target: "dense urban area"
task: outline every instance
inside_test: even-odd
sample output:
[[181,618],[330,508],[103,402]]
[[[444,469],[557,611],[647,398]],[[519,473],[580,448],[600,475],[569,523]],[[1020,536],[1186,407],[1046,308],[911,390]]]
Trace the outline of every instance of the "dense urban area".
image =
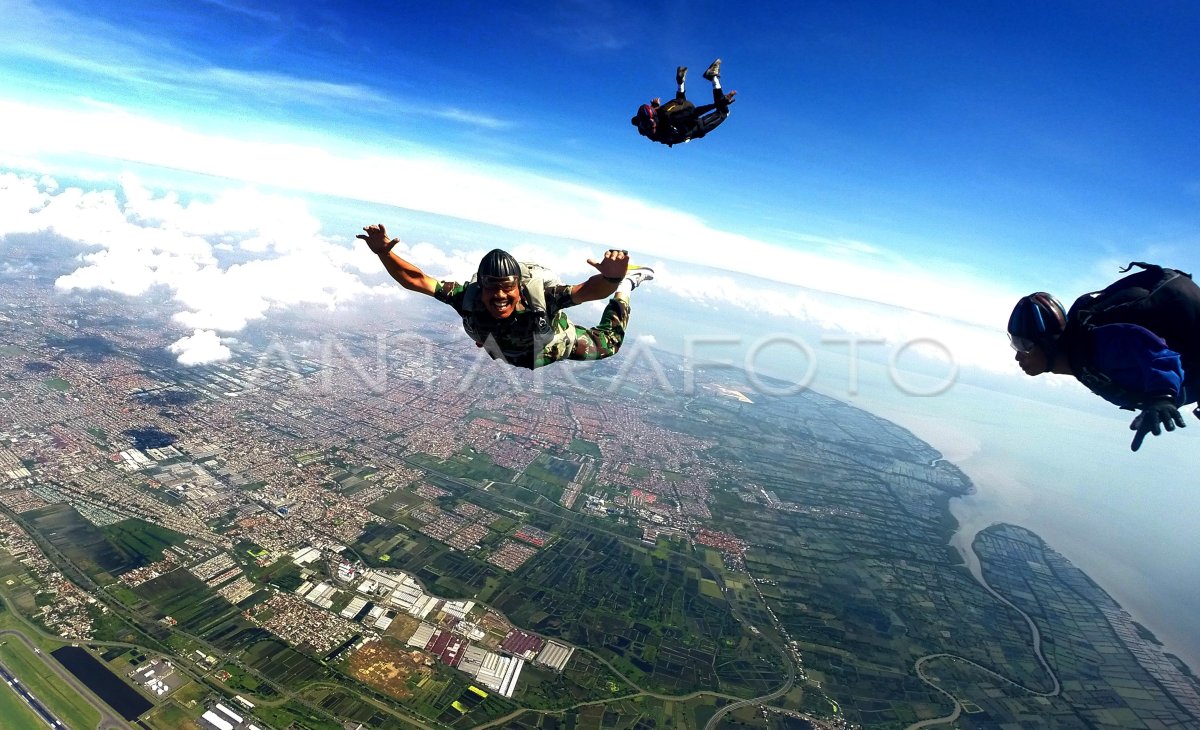
[[1094,584],[1035,535],[1014,526],[989,527],[975,541],[983,582],[968,571],[948,542],[955,528],[946,504],[971,489],[964,475],[904,429],[809,390],[765,396],[727,370],[682,375],[687,363],[636,341],[612,361],[564,366],[543,376],[500,369],[444,320],[380,323],[366,313],[294,312],[259,322],[233,343],[227,360],[188,367],[170,354],[169,310],[154,300],[55,292],[52,266],[11,241],[10,260],[26,259],[0,290],[0,665],[28,695],[1,695],[0,711],[54,718],[68,727],[233,728],[835,728],[1200,727],[1200,687],[1194,675]]

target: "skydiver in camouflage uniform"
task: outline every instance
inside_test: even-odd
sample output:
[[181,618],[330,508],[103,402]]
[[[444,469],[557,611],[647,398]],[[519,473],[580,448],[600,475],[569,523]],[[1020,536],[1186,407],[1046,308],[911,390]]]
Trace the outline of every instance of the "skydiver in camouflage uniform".
[[[608,250],[600,260],[587,260],[599,272],[580,284],[566,286],[539,266],[519,263],[511,254],[496,248],[482,258],[475,278],[468,282],[443,281],[428,276],[419,268],[392,251],[399,239],[391,239],[382,224],[364,227],[365,234],[358,235],[379,258],[390,275],[404,288],[433,297],[453,307],[462,318],[465,332],[494,359],[501,359],[515,366],[533,369],[560,360],[599,360],[616,354],[622,344],[630,313],[629,293],[640,284],[653,278],[653,269],[629,265],[627,250]],[[598,325],[589,329],[572,324],[564,310],[570,306],[611,297]]]

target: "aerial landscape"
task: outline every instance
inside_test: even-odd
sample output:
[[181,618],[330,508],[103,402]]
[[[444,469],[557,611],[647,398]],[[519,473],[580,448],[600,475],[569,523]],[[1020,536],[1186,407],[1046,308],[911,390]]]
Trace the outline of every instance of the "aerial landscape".
[[275,0],[0,0],[0,648],[0,727],[132,730],[926,730],[1200,730],[1200,592],[1195,439],[1200,438],[1200,148],[1197,144],[1200,7],[1187,3],[812,0],[735,6],[704,2],[282,3]]
[[[5,276],[2,309],[2,511],[4,662],[51,713],[71,727],[93,727],[108,710],[149,727],[250,727],[734,727],[901,728],[945,717],[963,727],[1015,727],[1035,716],[1044,727],[1189,727],[1200,717],[1200,681],[1097,586],[1032,532],[997,524],[975,537],[976,576],[949,544],[955,527],[947,502],[973,489],[964,474],[902,428],[819,394],[761,395],[733,371],[695,375],[694,393],[683,393],[680,358],[658,352],[653,369],[599,362],[575,372],[571,382],[516,383],[481,353],[454,347],[454,325],[431,323],[426,343],[408,340],[402,366],[380,370],[377,341],[391,333],[365,313],[305,313],[253,327],[227,361],[189,368],[164,355],[167,306],[110,295],[54,293],[55,258],[34,238],[17,238],[4,246],[4,258],[22,274]],[[44,657],[84,646],[93,665],[62,662],[88,690],[66,693],[32,649]],[[316,344],[305,333],[313,321],[342,336]],[[104,676],[127,679],[105,695]]]

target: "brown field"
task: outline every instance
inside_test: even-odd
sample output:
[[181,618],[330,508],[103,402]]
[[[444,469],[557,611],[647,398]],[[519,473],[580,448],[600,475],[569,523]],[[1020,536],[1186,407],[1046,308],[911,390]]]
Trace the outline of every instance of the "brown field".
[[409,679],[417,675],[429,674],[430,670],[425,664],[426,654],[386,640],[367,643],[352,655],[348,661],[348,671],[354,677],[394,697],[403,698],[411,696],[411,692],[406,685]]
[[489,612],[484,615],[480,621],[480,628],[489,634],[497,636],[503,639],[513,627],[506,621],[494,613]]
[[398,614],[393,620],[385,633],[386,636],[394,637],[401,642],[406,641],[417,629],[421,621],[415,617],[405,614]]

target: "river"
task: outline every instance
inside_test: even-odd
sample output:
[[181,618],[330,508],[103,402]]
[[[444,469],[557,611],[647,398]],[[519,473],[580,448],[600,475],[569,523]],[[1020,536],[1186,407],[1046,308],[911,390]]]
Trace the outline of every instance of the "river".
[[[1152,440],[1137,455],[1128,452],[1128,430],[1120,431],[1123,422],[1105,418],[1101,426],[1117,432],[1114,443],[1106,442],[1098,449],[1088,423],[1074,429],[1051,422],[1047,433],[1024,434],[1020,424],[990,422],[986,419],[956,419],[950,429],[945,418],[891,410],[884,415],[935,447],[973,481],[975,493],[949,503],[959,527],[951,542],[971,567],[978,561],[970,547],[978,531],[1001,522],[1027,527],[1087,574],[1139,622],[1148,627],[1165,646],[1195,670],[1200,669],[1200,616],[1192,609],[1200,603],[1200,583],[1192,566],[1198,553],[1186,515],[1194,515],[1196,495],[1174,492],[1155,483],[1154,473],[1166,484],[1186,481],[1190,468],[1182,454],[1195,453],[1191,444]],[[1077,413],[1058,414],[1064,420],[1091,420]]]

